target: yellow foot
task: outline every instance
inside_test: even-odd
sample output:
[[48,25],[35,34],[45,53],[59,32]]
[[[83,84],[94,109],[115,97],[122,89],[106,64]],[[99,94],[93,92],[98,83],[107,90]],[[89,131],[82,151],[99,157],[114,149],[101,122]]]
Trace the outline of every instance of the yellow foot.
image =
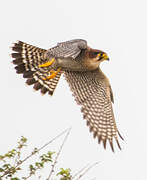
[[55,58],[52,58],[51,60],[43,64],[39,65],[39,67],[47,67],[51,65],[52,65],[55,60]]
[[52,70],[50,71],[51,75],[46,77],[47,78],[43,78],[43,80],[49,80],[54,78],[61,70],[61,68],[58,68],[57,71]]

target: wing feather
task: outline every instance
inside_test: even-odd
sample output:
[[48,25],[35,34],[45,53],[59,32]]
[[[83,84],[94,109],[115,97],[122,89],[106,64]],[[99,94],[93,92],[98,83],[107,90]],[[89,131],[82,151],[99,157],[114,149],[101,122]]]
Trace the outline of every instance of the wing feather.
[[82,106],[81,110],[83,114],[84,119],[86,119],[91,132],[93,132],[93,136],[98,138],[98,143],[104,142],[103,143],[105,149],[106,147],[106,141],[108,140],[110,144],[112,151],[114,151],[113,144],[113,139],[115,139],[119,148],[121,149],[121,148],[118,141],[118,137],[119,133],[115,122],[112,106],[112,102],[111,101],[112,99],[108,80],[105,76],[101,71],[100,68],[99,70],[88,72],[68,72],[70,71],[65,72],[65,77],[69,85],[77,103]]
[[[53,94],[56,87],[60,78],[61,74],[61,72],[58,73],[55,78],[48,80],[48,79],[45,78],[48,77],[50,74],[49,68],[40,68],[39,65],[44,63],[47,61],[44,57],[44,55],[46,52],[46,50],[28,44],[20,41],[17,42],[13,44],[12,50],[15,52],[11,54],[14,59],[13,62],[16,66],[15,67],[17,73],[19,74],[23,74],[23,77],[28,79],[27,80],[26,83],[29,85],[34,85],[33,89],[38,90],[40,89],[42,94],[44,94],[48,92],[51,96]],[[47,79],[45,80],[44,79],[44,78]]]
[[54,47],[49,49],[47,52],[47,56],[54,56],[56,58],[70,58],[74,59],[79,55],[82,50],[87,48],[87,42],[84,40],[80,39],[76,39],[74,40],[68,41],[56,44],[58,45]]

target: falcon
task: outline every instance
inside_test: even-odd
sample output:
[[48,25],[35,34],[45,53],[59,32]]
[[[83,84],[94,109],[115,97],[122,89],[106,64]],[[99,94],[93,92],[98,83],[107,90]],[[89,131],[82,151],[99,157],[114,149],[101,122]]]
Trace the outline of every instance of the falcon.
[[100,50],[90,48],[85,40],[79,39],[76,39],[68,41],[59,43],[54,47],[47,50],[36,47],[20,41],[14,43],[12,49],[14,52],[11,54],[13,59],[13,63],[18,74],[23,74],[23,77],[27,79],[25,84],[32,85],[35,90],[40,90],[42,94],[49,93],[47,94],[53,95],[53,94],[61,76],[63,73],[68,83],[77,103],[81,106],[81,111],[83,114],[83,118],[86,119],[87,124],[90,130],[93,134],[93,137],[98,139],[99,144],[102,142],[105,149],[106,149],[107,140],[110,145],[113,152],[114,152],[113,140],[115,140],[120,150],[121,148],[119,143],[118,136],[123,139],[118,130],[116,124],[112,107],[112,103],[114,102],[111,86],[108,79],[105,75],[100,68],[100,63],[106,60],[109,60],[108,55],[104,52]]

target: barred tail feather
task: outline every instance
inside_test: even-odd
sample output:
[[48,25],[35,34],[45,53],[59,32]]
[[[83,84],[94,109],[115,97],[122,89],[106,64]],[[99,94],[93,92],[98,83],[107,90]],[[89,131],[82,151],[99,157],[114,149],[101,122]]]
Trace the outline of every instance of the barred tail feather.
[[44,94],[48,92],[51,95],[53,95],[55,89],[60,78],[61,74],[62,73],[58,73],[55,78],[48,80],[49,79],[45,80],[43,79],[48,76],[50,72],[49,71],[48,69],[44,68],[39,68],[39,65],[47,61],[46,60],[44,57],[46,50],[28,44],[20,41],[14,43],[12,49],[14,51],[11,55],[14,60],[12,61],[15,66],[16,72],[16,73],[21,74],[23,74],[23,78],[27,78],[26,84],[30,85],[34,85],[33,89],[38,90],[40,89],[42,94]]

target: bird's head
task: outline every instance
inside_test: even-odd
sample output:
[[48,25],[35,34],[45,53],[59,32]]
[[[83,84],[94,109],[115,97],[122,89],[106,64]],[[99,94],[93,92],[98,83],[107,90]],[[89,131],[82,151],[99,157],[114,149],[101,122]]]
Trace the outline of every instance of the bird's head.
[[109,60],[109,59],[108,55],[104,52],[99,50],[94,50],[96,49],[89,48],[86,53],[86,58],[83,59],[85,59],[84,62],[84,66],[89,70],[94,70],[98,68],[101,62],[103,62],[105,60]]
[[101,62],[105,60],[109,60],[109,59],[108,55],[104,52],[99,50],[91,49],[89,53],[89,57],[95,59],[97,61]]

